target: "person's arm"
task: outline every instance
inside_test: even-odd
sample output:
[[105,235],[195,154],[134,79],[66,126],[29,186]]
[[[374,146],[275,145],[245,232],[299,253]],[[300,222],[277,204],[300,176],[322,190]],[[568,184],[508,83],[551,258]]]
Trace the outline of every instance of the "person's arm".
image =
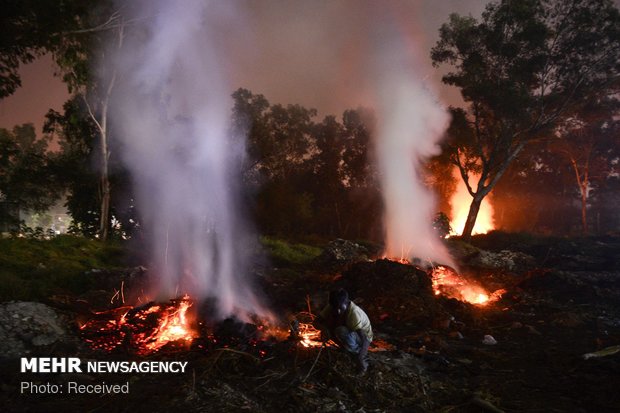
[[330,329],[329,317],[330,311],[330,307],[326,306],[317,316],[313,322],[314,327],[321,331],[321,340],[325,342],[331,338]]

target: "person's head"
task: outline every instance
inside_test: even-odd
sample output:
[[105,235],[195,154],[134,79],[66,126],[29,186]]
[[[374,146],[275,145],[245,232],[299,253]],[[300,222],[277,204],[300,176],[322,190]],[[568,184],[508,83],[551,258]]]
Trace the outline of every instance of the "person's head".
[[334,314],[339,316],[344,313],[347,309],[350,301],[347,291],[343,289],[335,290],[330,292],[329,297],[329,303]]

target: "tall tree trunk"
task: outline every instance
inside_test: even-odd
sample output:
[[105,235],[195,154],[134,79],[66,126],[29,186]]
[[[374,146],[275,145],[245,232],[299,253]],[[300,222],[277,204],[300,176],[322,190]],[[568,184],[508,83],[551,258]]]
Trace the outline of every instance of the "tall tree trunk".
[[101,157],[100,184],[100,194],[101,196],[99,222],[99,238],[104,241],[108,240],[110,223],[109,209],[110,211],[110,193],[111,191],[109,177],[109,158],[110,154],[108,146],[107,125],[107,116],[109,97],[114,84],[115,76],[113,76],[108,88],[108,92],[105,97],[101,102],[101,118],[98,119],[92,109],[85,95],[83,97],[91,117],[97,126],[99,130]]
[[582,232],[584,236],[588,234],[587,217],[587,188],[582,188],[581,201],[581,214],[582,228]]
[[[101,192],[100,217],[99,236],[101,240],[105,241],[109,238],[110,221],[111,186],[109,179],[109,161],[110,153],[108,145],[108,136],[107,132],[108,120],[108,113],[110,98],[115,85],[118,70],[114,69],[112,73],[104,95],[100,99],[100,118],[98,118],[92,109],[85,94],[83,96],[87,106],[89,114],[99,129],[101,154],[100,188]],[[117,35],[117,46],[120,51],[123,44],[124,36],[124,27],[122,23],[118,28]]]
[[471,237],[476,221],[484,196],[478,193],[474,195],[470,206],[468,214],[462,234],[463,239],[468,242],[471,240]]
[[572,166],[575,173],[577,184],[579,188],[581,197],[581,215],[582,231],[583,235],[587,235],[588,231],[587,222],[587,201],[588,197],[589,175],[589,155],[587,158],[585,163],[583,167],[583,173],[581,173],[576,158],[569,154]]
[[101,153],[103,160],[102,159],[100,183],[101,189],[100,222],[99,232],[101,240],[105,241],[109,238],[110,220],[110,197],[111,191],[110,187],[108,163],[109,155],[109,151],[107,147],[107,138],[104,127],[104,132],[102,132],[101,141],[102,146]]

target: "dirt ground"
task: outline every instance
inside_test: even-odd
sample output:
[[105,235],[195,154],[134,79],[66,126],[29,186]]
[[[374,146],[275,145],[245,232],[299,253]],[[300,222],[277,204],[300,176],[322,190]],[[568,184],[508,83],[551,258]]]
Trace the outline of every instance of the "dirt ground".
[[[183,374],[20,374],[17,360],[3,360],[0,403],[3,411],[28,412],[71,411],[92,412],[158,412],[162,411],[224,412],[620,412],[620,341],[620,238],[557,241],[547,245],[480,240],[478,248],[493,253],[510,250],[533,258],[526,265],[504,268],[480,261],[480,249],[459,254],[463,273],[491,291],[499,287],[508,290],[499,301],[482,307],[433,294],[428,271],[385,260],[320,264],[289,268],[265,267],[256,272],[271,303],[285,320],[307,310],[308,302],[315,313],[323,306],[328,290],[343,286],[372,319],[376,339],[370,354],[371,366],[364,375],[358,375],[352,358],[337,348],[303,348],[292,340],[269,341],[253,347],[239,341],[225,348],[212,345],[187,349],[167,348],[145,359],[188,361],[188,371]],[[65,383],[70,380],[85,383],[130,383],[129,395],[22,395],[19,390],[20,382]],[[91,350],[81,340],[47,349],[45,355],[77,357],[96,360],[145,360],[120,348],[111,354]],[[69,319],[79,317],[65,306],[62,310]]]

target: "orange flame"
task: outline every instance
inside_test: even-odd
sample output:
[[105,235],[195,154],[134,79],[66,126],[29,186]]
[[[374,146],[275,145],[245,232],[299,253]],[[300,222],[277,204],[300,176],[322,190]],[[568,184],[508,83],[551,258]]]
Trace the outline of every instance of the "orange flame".
[[321,339],[321,331],[315,328],[312,324],[308,323],[300,323],[298,332],[300,339],[300,344],[306,348],[315,347],[320,347],[323,343]]
[[444,266],[438,266],[433,269],[432,274],[432,287],[435,295],[443,295],[473,304],[483,306],[498,300],[506,291],[502,289],[497,290],[490,294],[482,287],[467,280],[454,271]]
[[[97,317],[79,327],[86,335],[85,341],[89,343],[93,348],[108,351],[112,351],[121,345],[128,345],[139,354],[148,354],[157,351],[167,344],[173,342],[177,343],[190,344],[197,335],[191,327],[187,315],[187,311],[193,304],[186,294],[181,300],[173,300],[169,303],[152,305],[146,308],[135,308],[121,307],[109,311],[97,313]],[[119,318],[120,311],[124,311]]]
[[[457,188],[450,201],[452,212],[452,219],[450,223],[454,235],[461,233],[464,228],[472,198],[468,191],[464,181],[463,181],[457,168],[454,168],[453,175],[458,182]],[[477,216],[475,225],[472,234],[483,234],[489,232],[495,228],[493,220],[493,208],[486,198],[482,202]],[[470,177],[470,182],[476,182],[479,178],[479,176],[474,175]]]
[[[187,318],[187,311],[192,305],[187,295],[185,295],[177,308],[168,313],[162,315],[161,321],[153,333],[144,339],[145,348],[151,351],[156,351],[168,343],[182,340],[189,343],[195,338],[195,334],[189,325]],[[155,306],[150,308],[148,312],[154,312],[159,311],[159,306]]]

